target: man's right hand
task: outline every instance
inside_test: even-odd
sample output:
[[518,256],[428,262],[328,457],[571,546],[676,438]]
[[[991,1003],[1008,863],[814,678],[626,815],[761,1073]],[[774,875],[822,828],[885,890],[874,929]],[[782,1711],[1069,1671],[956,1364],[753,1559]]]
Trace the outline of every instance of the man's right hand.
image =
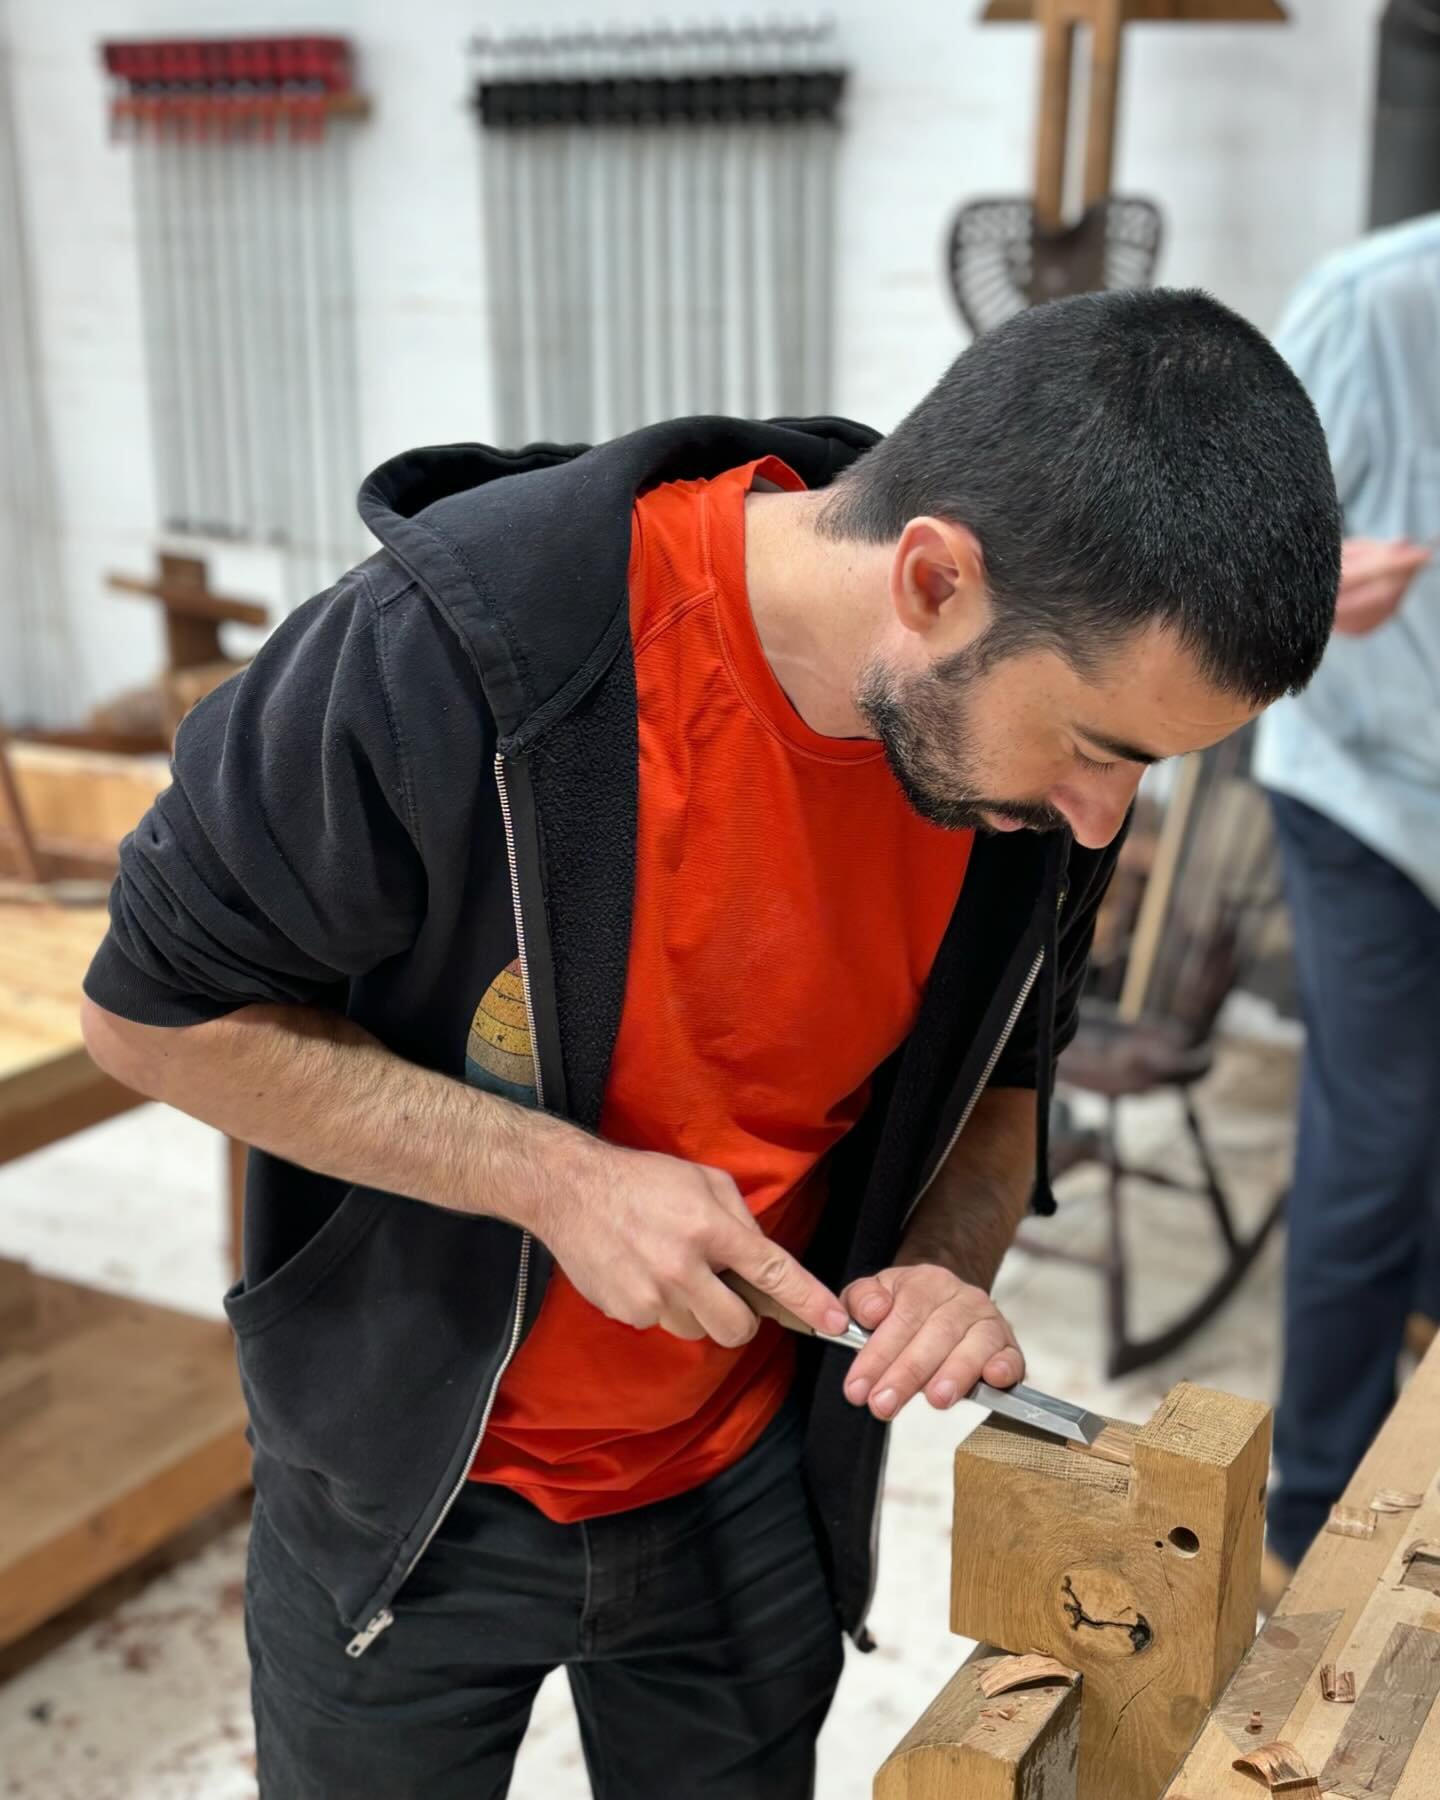
[[641,1329],[659,1325],[679,1336],[738,1346],[755,1334],[759,1320],[715,1272],[733,1270],[823,1332],[837,1334],[850,1322],[837,1297],[762,1232],[729,1175],[681,1160],[606,1144],[561,1119],[520,1106],[400,1058],[351,1021],[315,1008],[256,1005],[188,1027],[139,1026],[86,1001],[83,1019],[86,1046],[102,1070],[147,1097],[174,1105],[241,1141],[329,1176],[463,1212],[483,1212],[536,1232],[580,1292],[609,1316]]
[[537,1210],[534,1227],[576,1289],[605,1315],[641,1330],[658,1325],[681,1339],[708,1337],[727,1348],[741,1345],[753,1336],[760,1322],[749,1306],[719,1280],[717,1271],[733,1270],[824,1333],[838,1334],[851,1322],[836,1296],[761,1230],[731,1178],[723,1172],[658,1153],[635,1151],[588,1138],[566,1178],[554,1184]]
[[1415,575],[1431,561],[1431,548],[1404,539],[1389,541],[1347,537],[1342,549],[1342,571],[1333,629],[1341,635],[1366,635],[1388,621],[1397,611]]

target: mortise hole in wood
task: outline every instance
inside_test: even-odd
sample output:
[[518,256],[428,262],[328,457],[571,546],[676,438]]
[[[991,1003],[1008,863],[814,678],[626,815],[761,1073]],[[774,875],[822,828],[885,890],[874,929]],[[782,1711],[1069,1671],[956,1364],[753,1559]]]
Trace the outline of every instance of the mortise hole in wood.
[[1200,1541],[1197,1534],[1188,1527],[1178,1526],[1168,1533],[1169,1544],[1182,1556],[1191,1557],[1197,1555],[1200,1549]]

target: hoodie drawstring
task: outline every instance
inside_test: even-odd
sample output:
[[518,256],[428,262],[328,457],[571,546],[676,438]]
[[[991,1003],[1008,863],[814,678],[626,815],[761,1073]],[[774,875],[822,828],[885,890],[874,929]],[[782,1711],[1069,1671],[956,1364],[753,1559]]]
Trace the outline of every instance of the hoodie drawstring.
[[1048,920],[1037,997],[1038,1020],[1036,1100],[1037,1117],[1035,1182],[1031,1208],[1036,1215],[1051,1216],[1058,1210],[1050,1179],[1049,1146],[1059,984],[1059,915],[1063,902],[1064,858],[1051,860],[1044,892],[1044,903]]

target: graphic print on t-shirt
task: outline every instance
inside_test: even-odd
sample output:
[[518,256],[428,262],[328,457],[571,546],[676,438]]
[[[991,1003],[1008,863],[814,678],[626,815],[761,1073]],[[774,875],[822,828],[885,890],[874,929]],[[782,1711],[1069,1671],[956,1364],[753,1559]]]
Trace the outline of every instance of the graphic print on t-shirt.
[[537,1095],[533,1053],[520,963],[517,957],[492,980],[474,1013],[468,1035],[464,1075],[468,1083],[525,1106],[535,1106]]

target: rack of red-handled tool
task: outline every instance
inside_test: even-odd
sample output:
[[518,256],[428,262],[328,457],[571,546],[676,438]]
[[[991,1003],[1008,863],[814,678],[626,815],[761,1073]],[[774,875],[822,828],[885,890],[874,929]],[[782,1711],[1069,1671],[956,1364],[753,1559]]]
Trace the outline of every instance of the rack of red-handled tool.
[[129,40],[104,43],[103,64],[115,83],[109,110],[113,129],[120,135],[147,134],[188,137],[272,136],[281,131],[296,139],[321,139],[331,118],[364,116],[369,101],[356,90],[351,43],[340,36],[300,36],[181,40]]

